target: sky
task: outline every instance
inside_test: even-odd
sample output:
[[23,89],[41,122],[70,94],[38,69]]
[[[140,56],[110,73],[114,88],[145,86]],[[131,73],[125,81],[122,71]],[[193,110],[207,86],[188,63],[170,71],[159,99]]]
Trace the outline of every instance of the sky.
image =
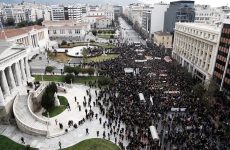
[[[175,0],[23,0],[25,1],[40,3],[47,4],[45,3],[52,4],[64,4],[81,3],[98,4],[106,4],[104,3],[114,4],[127,5],[131,3],[141,2],[145,3],[149,3],[152,4],[157,3],[161,1],[168,3],[170,3],[170,1],[177,1]],[[195,4],[202,4],[211,5],[213,7],[217,7],[226,5],[230,6],[230,0],[195,0]],[[0,2],[11,3],[18,3],[22,1],[22,0],[0,0]]]
[[[213,7],[226,6],[228,4],[229,7],[230,5],[230,0],[194,0],[195,2],[195,4],[199,4],[210,5]],[[166,3],[170,3],[171,1],[175,1],[173,0],[140,0],[141,2],[153,4],[158,2],[162,1]]]

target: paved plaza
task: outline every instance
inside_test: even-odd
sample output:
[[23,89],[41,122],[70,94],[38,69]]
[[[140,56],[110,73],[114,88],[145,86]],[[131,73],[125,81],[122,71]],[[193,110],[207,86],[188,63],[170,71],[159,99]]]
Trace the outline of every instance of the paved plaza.
[[53,66],[55,67],[54,72],[55,73],[61,73],[61,71],[60,70],[64,68],[64,63],[60,63],[49,59],[47,59],[47,57],[45,53],[40,53],[40,54],[30,61],[31,73],[36,74],[44,74],[46,66]]
[[[106,134],[106,139],[108,139],[107,133],[110,132],[108,128],[103,128],[103,123],[108,120],[104,116],[100,114],[99,109],[96,105],[94,108],[92,103],[96,100],[95,90],[99,93],[99,89],[94,89],[87,86],[78,84],[74,84],[71,88],[67,88],[67,93],[58,93],[58,95],[63,96],[67,98],[70,105],[71,111],[67,109],[59,115],[50,119],[51,124],[49,126],[50,137],[48,138],[41,136],[34,136],[26,134],[22,132],[14,126],[8,126],[0,125],[0,134],[4,135],[16,142],[19,143],[21,142],[20,137],[24,137],[26,145],[28,144],[32,147],[42,149],[58,149],[59,147],[58,142],[61,141],[63,148],[71,146],[83,140],[93,138],[103,138],[102,134],[105,130]],[[72,125],[69,129],[68,125],[68,121],[71,120],[78,125],[78,122],[85,117],[85,109],[90,110],[90,106],[83,107],[84,95],[87,98],[86,90],[90,90],[92,98],[92,102],[91,103],[93,112],[98,114],[98,118],[93,117],[92,121],[87,120],[75,130]],[[58,124],[56,126],[55,120],[63,124],[63,129],[61,130]],[[110,141],[115,142],[115,138],[112,134],[110,137]],[[81,110],[80,112],[77,103],[78,101],[81,106]],[[89,134],[86,136],[86,128],[90,129],[89,130]],[[123,144],[127,145],[129,143],[123,139]],[[68,128],[69,132],[67,134],[63,131]],[[102,123],[98,122],[100,117],[102,119]],[[99,131],[99,137],[97,137],[96,131]],[[78,98],[76,103],[75,100],[75,96]],[[120,127],[125,127],[122,123]],[[120,140],[117,136],[118,141]]]

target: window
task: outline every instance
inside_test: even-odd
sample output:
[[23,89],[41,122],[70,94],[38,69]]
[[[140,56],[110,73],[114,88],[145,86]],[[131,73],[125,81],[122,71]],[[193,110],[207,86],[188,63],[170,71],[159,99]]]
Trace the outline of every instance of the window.
[[63,30],[60,30],[60,34],[65,34],[65,30],[61,29]]

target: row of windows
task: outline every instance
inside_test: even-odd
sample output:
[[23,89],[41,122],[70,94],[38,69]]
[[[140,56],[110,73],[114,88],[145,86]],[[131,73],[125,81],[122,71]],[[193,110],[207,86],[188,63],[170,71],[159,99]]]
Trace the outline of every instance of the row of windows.
[[205,17],[196,17],[195,20],[209,20],[211,18]]
[[196,16],[213,16],[215,14],[213,13],[196,13]]
[[221,62],[226,62],[226,60],[227,62],[226,57],[224,57],[218,54],[217,57],[217,59],[223,61]]
[[[222,79],[222,74],[218,72],[217,73],[217,69],[215,69],[214,76],[218,78],[218,79]],[[219,71],[219,70],[218,69],[218,71]],[[220,81],[221,83],[221,80]]]
[[224,62],[220,60],[217,59],[216,61],[216,65],[219,64],[223,66],[224,67],[226,63],[227,62]]
[[215,73],[214,76],[215,74],[218,78],[222,79],[222,78],[224,71],[216,67],[215,68]]
[[200,31],[199,31],[195,29],[191,29],[190,27],[190,29],[186,27],[181,27],[179,26],[178,28],[181,32],[183,29],[183,31],[188,33],[192,33],[196,35],[204,37],[204,38],[213,40],[217,37],[213,34],[208,33]]
[[222,31],[222,33],[229,34],[230,34],[230,28],[223,28]]
[[226,74],[229,75],[230,75],[230,69],[227,69]]
[[[69,29],[70,30],[67,30],[69,34],[72,34],[74,30],[74,32],[76,34],[80,34],[80,29],[77,29],[73,30]],[[65,30],[63,28],[61,31],[60,29],[60,34],[65,34]],[[57,31],[55,30],[53,30],[53,34],[57,34]],[[50,31],[49,32],[50,34]]]
[[227,57],[228,54],[221,51],[218,51],[218,55],[220,55],[224,57]]
[[225,48],[226,47],[219,46],[218,50],[226,54],[228,54],[229,49]]
[[[221,37],[220,40],[220,42],[228,44],[230,44],[230,38],[225,38]],[[230,35],[229,34],[229,36],[230,36]]]

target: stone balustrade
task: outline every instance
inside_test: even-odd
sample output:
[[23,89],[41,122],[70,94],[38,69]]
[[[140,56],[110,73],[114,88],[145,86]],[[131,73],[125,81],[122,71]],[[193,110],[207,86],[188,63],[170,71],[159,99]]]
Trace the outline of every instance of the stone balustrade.
[[18,104],[16,103],[19,103],[19,95],[17,95],[14,102],[13,107],[13,112],[15,116],[16,122],[20,130],[21,130],[26,133],[34,135],[43,135],[47,136],[48,134],[48,128],[44,128],[49,124],[45,125],[44,123],[44,126],[39,128],[36,126],[32,124],[33,123],[35,122],[32,122],[31,121],[31,125],[26,124],[25,122],[20,119],[20,116],[17,111]]
[[30,93],[27,100],[27,104],[29,111],[34,119],[37,121],[38,121],[46,125],[49,124],[49,120],[47,119],[45,119],[41,118],[34,114],[34,112],[32,110],[33,104],[32,100],[32,96]]

